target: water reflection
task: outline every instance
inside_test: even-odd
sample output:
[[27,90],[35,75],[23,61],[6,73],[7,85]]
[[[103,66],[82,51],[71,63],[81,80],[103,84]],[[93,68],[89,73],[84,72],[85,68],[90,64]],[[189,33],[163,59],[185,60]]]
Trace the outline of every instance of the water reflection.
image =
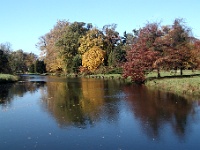
[[77,78],[79,79],[70,80],[70,82],[47,82],[46,89],[42,91],[42,99],[44,106],[56,119],[60,127],[75,126],[81,128],[86,128],[89,126],[94,126],[95,124],[103,119],[109,122],[117,122],[119,118],[119,114],[121,110],[120,101],[127,99],[128,104],[131,108],[133,114],[136,118],[140,122],[142,131],[151,138],[159,139],[159,138],[163,133],[163,129],[168,125],[170,126],[176,135],[180,138],[184,137],[187,131],[189,133],[190,124],[195,115],[197,107],[194,107],[196,103],[192,103],[181,97],[169,93],[165,93],[158,90],[149,90],[144,86],[130,86],[124,85],[122,86],[118,83],[101,80],[81,78]]
[[[45,108],[55,117],[58,122],[60,126],[66,126],[74,124],[79,125],[84,124],[84,116],[81,111],[80,109],[79,100],[81,95],[80,92],[80,88],[78,88],[80,83],[78,82],[74,83],[62,82],[47,82],[46,89],[42,91],[42,100]],[[75,83],[76,85],[78,87],[75,87]]]
[[[70,79],[70,82],[47,82],[46,89],[42,91],[42,99],[44,106],[56,119],[60,127],[64,127],[72,125],[81,128],[85,128],[88,126],[92,126],[102,118],[102,116],[106,116],[107,120],[112,120],[118,118],[116,117],[118,110],[117,105],[113,104],[109,105],[114,100],[105,95],[113,94],[113,96],[114,92],[113,88],[117,89],[116,84],[115,86],[114,81],[111,85],[110,83],[102,80],[91,80],[88,82],[89,79],[85,78],[79,78],[75,79]],[[117,100],[115,97],[115,101]]]
[[127,95],[127,100],[131,106],[133,112],[135,117],[139,120],[143,131],[150,137],[153,138],[159,138],[163,131],[166,126],[166,125],[170,125],[175,134],[180,138],[184,137],[187,131],[188,133],[190,129],[191,118],[193,120],[198,106],[196,108],[195,105],[197,103],[192,103],[188,101],[182,97],[179,97],[173,94],[161,92],[162,91],[156,90],[152,91],[147,89],[145,86],[135,87],[137,86],[133,86],[129,87],[125,87],[124,90]]
[[[112,80],[112,81],[97,79],[77,78],[71,79],[52,77],[32,77],[25,81],[14,84],[0,84],[0,108],[6,107],[14,102],[16,97],[23,97],[26,93],[30,98],[32,95],[40,98],[33,98],[36,102],[26,109],[31,111],[28,113],[32,116],[34,111],[36,119],[32,121],[30,118],[25,118],[24,120],[30,120],[30,123],[35,125],[27,128],[28,132],[30,128],[36,131],[42,124],[43,126],[39,133],[46,129],[46,125],[49,121],[44,114],[50,114],[51,118],[56,125],[56,131],[58,131],[58,136],[67,136],[68,134],[61,135],[64,131],[73,132],[71,136],[73,136],[81,132],[74,132],[70,129],[76,129],[81,128],[82,129],[92,136],[105,137],[98,133],[104,131],[109,134],[110,140],[114,143],[116,139],[119,141],[123,141],[123,146],[125,142],[132,146],[133,139],[146,140],[142,134],[150,139],[155,139],[159,140],[167,135],[170,137],[175,135],[179,138],[184,138],[190,134],[192,126],[196,120],[199,121],[199,106],[198,102],[190,102],[183,98],[172,94],[166,93],[156,90],[148,90],[145,86],[125,85],[117,81]],[[48,136],[54,130],[55,126],[52,127],[52,121],[48,132]],[[21,128],[22,124],[20,124],[20,130],[26,129],[26,124]],[[22,115],[24,112],[18,109],[18,113]],[[17,116],[22,120],[23,120],[24,116]],[[42,122],[39,126],[37,122]],[[44,132],[42,136],[47,135]],[[33,94],[37,92],[37,96]],[[8,118],[4,117],[5,121]],[[139,136],[134,133],[139,133]],[[7,132],[8,135],[12,133]],[[81,140],[84,142],[84,138]],[[98,140],[94,142],[98,143]],[[17,114],[15,110],[13,111]]]
[[0,84],[0,106],[4,107],[10,104],[12,101],[16,96],[21,97],[28,92],[33,93],[39,89],[37,88],[44,87],[45,82],[41,81],[43,82],[19,82],[14,84],[10,83],[12,84]]
[[10,101],[10,98],[8,98],[9,96],[8,97],[9,93],[8,88],[9,90],[12,85],[10,84],[0,84],[0,104],[5,104],[5,103]]

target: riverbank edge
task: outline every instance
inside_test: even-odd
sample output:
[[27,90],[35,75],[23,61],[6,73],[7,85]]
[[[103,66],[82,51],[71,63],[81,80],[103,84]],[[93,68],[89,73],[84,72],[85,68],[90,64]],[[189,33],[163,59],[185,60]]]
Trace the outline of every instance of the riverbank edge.
[[[193,99],[199,99],[200,97],[200,75],[191,75],[193,76],[187,75],[189,76],[180,76],[174,77],[170,76],[170,77],[159,78],[155,78],[151,79],[147,77],[147,80],[144,85],[148,88],[151,89],[155,89],[171,93],[188,98],[193,97]],[[87,75],[83,76],[83,75],[70,74],[66,77],[73,77],[71,78],[78,77],[95,78],[97,79],[118,80],[124,83],[129,84],[133,84],[135,83],[131,81],[131,78],[126,78],[128,79],[123,78],[121,74],[105,74]],[[19,77],[17,76],[6,74],[0,74],[0,83],[17,82],[19,79]],[[40,74],[43,75],[51,75],[49,74]],[[65,76],[67,75],[59,75],[61,76]]]
[[145,84],[145,86],[150,89],[155,89],[166,92],[172,93],[177,95],[180,96],[184,97],[188,99],[195,100],[199,100],[200,98],[200,76],[190,76],[192,77],[187,77],[169,78],[158,79],[148,80]]
[[[166,76],[162,78],[156,78],[156,77],[152,79],[151,77],[147,78],[147,79],[144,85],[148,88],[153,90],[154,89],[162,91],[171,93],[184,97],[188,99],[196,100],[200,98],[200,74],[195,74],[191,75],[185,75],[179,76],[181,75],[175,76]],[[90,78],[94,78],[109,79],[113,79],[123,81],[124,83],[133,84],[135,83],[131,81],[131,78],[124,79],[121,74],[99,74],[97,75],[88,75],[85,77]]]
[[8,74],[0,74],[0,83],[8,83],[17,82],[19,79],[19,77],[14,75]]

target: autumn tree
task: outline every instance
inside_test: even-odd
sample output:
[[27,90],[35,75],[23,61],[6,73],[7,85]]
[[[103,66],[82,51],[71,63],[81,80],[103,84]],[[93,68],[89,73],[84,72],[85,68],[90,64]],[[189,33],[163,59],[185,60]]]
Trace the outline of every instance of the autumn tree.
[[66,72],[66,67],[62,53],[63,53],[63,49],[62,48],[57,46],[58,41],[62,39],[65,35],[66,34],[66,30],[70,24],[68,21],[63,20],[59,20],[53,28],[49,33],[47,33],[39,38],[39,42],[35,45],[41,50],[41,56],[44,60],[46,64],[46,68],[48,72],[59,72],[61,71]]
[[105,56],[105,51],[103,51],[100,47],[96,46],[94,46],[82,55],[82,67],[87,69],[92,72],[93,72],[102,64],[103,64]]
[[191,30],[186,26],[184,24],[182,19],[175,19],[173,25],[171,26],[163,26],[162,28],[163,34],[161,37],[157,38],[154,44],[162,51],[162,57],[159,58],[154,64],[155,67],[165,69],[165,70],[169,70],[176,69],[174,70],[180,69],[180,74],[182,75],[183,68],[184,69],[190,69],[195,67],[195,65],[193,61],[192,60],[192,49],[190,40],[192,36],[191,34]]
[[84,36],[86,32],[92,28],[92,24],[86,24],[83,22],[76,22],[72,23],[62,20],[64,21],[58,21],[57,23],[51,31],[43,36],[40,37],[38,42],[36,46],[41,50],[42,54],[42,58],[44,59],[46,66],[47,71],[49,72],[53,72],[66,73],[73,72],[75,68],[77,68],[78,61],[80,62],[81,60],[76,59],[81,57],[75,55],[79,55],[78,50],[80,43],[79,39]]
[[137,40],[132,46],[131,50],[127,51],[127,62],[124,64],[123,69],[123,75],[126,79],[129,75],[131,77],[133,81],[139,83],[143,83],[145,80],[145,74],[153,70],[153,64],[157,59],[159,55],[159,51],[156,51],[155,48],[154,43],[156,38],[162,35],[162,34],[159,29],[159,27],[157,23],[151,23],[153,24],[148,24],[143,28],[138,31],[136,37],[137,35]]
[[193,45],[192,52],[192,56],[191,60],[193,63],[195,67],[193,68],[196,69],[200,69],[200,40],[193,38],[193,40],[192,45],[193,43],[192,47]]
[[85,36],[84,34],[84,36],[80,38],[80,45],[78,49],[79,53],[82,54],[83,54],[93,47],[95,46],[99,46],[99,47],[103,48],[103,38],[104,36],[102,32],[96,28],[93,28],[88,31],[87,32]]
[[137,37],[134,41],[132,48],[128,53],[127,58],[127,62],[124,66],[124,77],[131,76],[133,81],[140,82],[145,82],[145,74],[154,69],[157,69],[159,78],[160,74],[160,69],[169,70],[176,69],[174,70],[180,69],[181,76],[183,69],[193,69],[197,67],[197,62],[192,51],[193,47],[191,41],[192,36],[191,31],[188,27],[184,25],[182,19],[175,19],[175,20],[172,26],[164,26],[160,27],[158,23],[148,24],[143,28],[139,30],[135,30],[136,37]]

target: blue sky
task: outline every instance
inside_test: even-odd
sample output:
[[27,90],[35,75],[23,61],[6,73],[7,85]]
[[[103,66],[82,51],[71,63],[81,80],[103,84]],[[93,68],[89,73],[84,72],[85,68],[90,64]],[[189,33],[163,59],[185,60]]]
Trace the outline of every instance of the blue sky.
[[143,26],[148,22],[161,22],[162,25],[171,25],[176,17],[185,19],[186,25],[192,29],[194,36],[200,39],[200,18],[199,16],[200,0],[0,0],[0,43],[11,42],[13,50],[21,49],[26,52],[32,52],[39,55],[40,51],[35,46],[39,37],[49,32],[57,22],[57,20],[67,20],[70,22],[78,21],[79,22],[91,23],[99,28],[103,28],[103,25],[115,23],[117,24],[117,31],[122,35],[124,31],[130,32],[134,29],[138,29]]

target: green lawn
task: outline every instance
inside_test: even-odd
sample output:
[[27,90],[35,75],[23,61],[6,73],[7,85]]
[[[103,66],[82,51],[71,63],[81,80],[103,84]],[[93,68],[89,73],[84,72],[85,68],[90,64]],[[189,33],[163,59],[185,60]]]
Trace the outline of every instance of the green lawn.
[[[179,76],[180,75],[180,71],[178,70],[176,74],[175,71],[162,71],[160,72],[161,76],[161,77],[170,76]],[[183,73],[183,75],[189,75],[200,74],[200,70],[194,70],[196,71],[188,70],[184,70]],[[152,77],[157,77],[157,72],[156,71],[149,73],[147,76],[147,78]]]
[[18,77],[13,75],[7,74],[0,74],[0,83],[10,82],[14,82],[18,80]]
[[93,75],[90,75],[90,77],[99,77],[110,78],[114,77],[112,78],[117,78],[121,77],[121,74],[97,74]]
[[[165,77],[160,79],[147,80],[146,84],[145,85],[150,88],[154,88],[177,94],[184,97],[193,96],[193,98],[197,98],[200,99],[200,71],[196,71],[194,72],[188,70],[183,72],[184,77],[183,77],[176,75],[174,78],[170,78],[173,77],[173,76],[166,72],[162,72],[161,75],[161,77]],[[148,77],[156,77],[156,73],[151,73],[153,74],[149,74]],[[172,76],[168,78],[165,76]],[[191,75],[196,75],[194,76],[189,76]],[[187,76],[188,74],[188,78]]]

